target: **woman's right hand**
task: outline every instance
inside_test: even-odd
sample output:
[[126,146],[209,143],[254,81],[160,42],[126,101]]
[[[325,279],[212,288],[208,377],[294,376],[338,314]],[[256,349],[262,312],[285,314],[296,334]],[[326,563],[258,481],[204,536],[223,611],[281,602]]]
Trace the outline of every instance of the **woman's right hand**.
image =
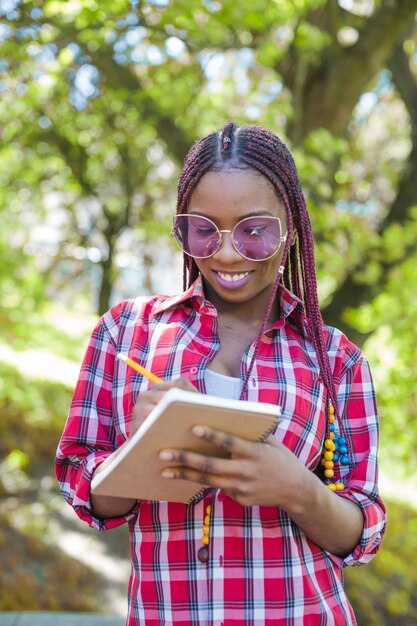
[[197,393],[199,393],[198,390],[186,379],[180,378],[165,382],[157,383],[149,390],[139,394],[133,409],[131,425],[128,438],[131,438],[146,419],[168,390],[174,387]]
[[[149,390],[138,395],[132,414],[131,428],[128,437],[129,440],[170,388],[174,387],[198,393],[198,391],[188,380],[180,378],[173,381],[157,383]],[[113,518],[128,514],[132,510],[136,504],[138,500],[127,498],[122,498],[110,496],[95,495],[91,494],[91,502],[93,511],[95,516],[102,519]],[[98,474],[105,469],[107,465],[111,463],[112,459],[120,453],[126,441],[94,471]]]

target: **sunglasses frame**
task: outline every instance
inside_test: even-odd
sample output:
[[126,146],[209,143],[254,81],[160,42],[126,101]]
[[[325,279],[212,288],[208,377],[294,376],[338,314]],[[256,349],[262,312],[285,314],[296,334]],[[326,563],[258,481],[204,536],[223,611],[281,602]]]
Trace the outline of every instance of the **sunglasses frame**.
[[[182,213],[180,214],[176,214],[174,218],[174,226],[171,232],[171,236],[173,236],[179,245],[184,254],[196,259],[206,259],[215,255],[220,249],[223,243],[223,233],[231,233],[231,241],[234,248],[238,254],[247,260],[251,261],[260,262],[265,261],[273,257],[281,247],[282,244],[286,242],[288,234],[288,230],[284,235],[280,236],[277,249],[270,255],[261,259],[253,259],[242,254],[236,247],[233,234],[235,230],[241,223],[251,219],[259,218],[277,220],[281,231],[282,231],[282,226],[280,218],[278,217],[266,215],[254,216],[250,216],[243,218],[234,226],[232,230],[220,229],[217,226],[211,219],[201,215],[195,214]],[[219,234],[220,236],[220,240],[218,248],[213,252],[206,256],[199,256],[193,255],[185,251],[182,246],[175,233],[175,222],[178,217],[194,217],[192,216],[201,218],[212,224]]]

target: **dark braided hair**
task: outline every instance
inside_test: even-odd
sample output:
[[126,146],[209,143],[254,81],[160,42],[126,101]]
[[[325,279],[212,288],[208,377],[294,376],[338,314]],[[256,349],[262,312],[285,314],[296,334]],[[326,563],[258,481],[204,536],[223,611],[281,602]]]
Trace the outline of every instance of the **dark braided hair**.
[[[285,144],[273,133],[259,126],[254,125],[239,127],[230,121],[221,131],[208,135],[195,143],[187,155],[178,187],[177,213],[185,213],[191,196],[203,175],[209,171],[220,171],[226,169],[255,169],[265,176],[272,184],[286,208],[288,228],[288,234],[280,269],[276,279],[260,330],[255,343],[255,348],[240,397],[244,396],[259,347],[261,338],[265,330],[280,281],[304,303],[308,322],[307,330],[312,340],[318,359],[321,375],[330,400],[338,417],[337,398],[332,372],[325,345],[324,326],[319,307],[314,256],[314,245],[311,225],[293,157]],[[190,286],[198,276],[198,268],[193,258],[184,254],[184,289]]]

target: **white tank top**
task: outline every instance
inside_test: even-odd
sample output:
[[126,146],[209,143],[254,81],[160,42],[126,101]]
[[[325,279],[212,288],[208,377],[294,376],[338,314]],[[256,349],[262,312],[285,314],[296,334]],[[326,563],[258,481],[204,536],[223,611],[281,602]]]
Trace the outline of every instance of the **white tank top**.
[[204,377],[207,394],[219,397],[234,399],[239,399],[241,391],[242,383],[241,379],[221,374],[206,368]]

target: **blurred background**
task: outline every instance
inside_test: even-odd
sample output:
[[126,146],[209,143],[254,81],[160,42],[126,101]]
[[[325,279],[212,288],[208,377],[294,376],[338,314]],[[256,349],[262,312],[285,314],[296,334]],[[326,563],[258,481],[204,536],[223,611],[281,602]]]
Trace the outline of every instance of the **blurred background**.
[[385,544],[370,566],[346,571],[346,584],[361,626],[417,624],[417,488],[416,469],[417,419],[417,53],[416,0],[44,0],[0,0],[0,610],[98,611],[123,615],[129,567],[127,528],[100,535],[79,522],[57,492],[52,463],[86,343],[98,315],[120,299],[146,293],[174,293],[182,289],[182,260],[169,235],[178,179],[184,155],[194,140],[230,121],[265,125],[287,141],[296,159],[314,229],[323,316],[364,349],[373,369],[381,415],[381,487],[390,515]]

